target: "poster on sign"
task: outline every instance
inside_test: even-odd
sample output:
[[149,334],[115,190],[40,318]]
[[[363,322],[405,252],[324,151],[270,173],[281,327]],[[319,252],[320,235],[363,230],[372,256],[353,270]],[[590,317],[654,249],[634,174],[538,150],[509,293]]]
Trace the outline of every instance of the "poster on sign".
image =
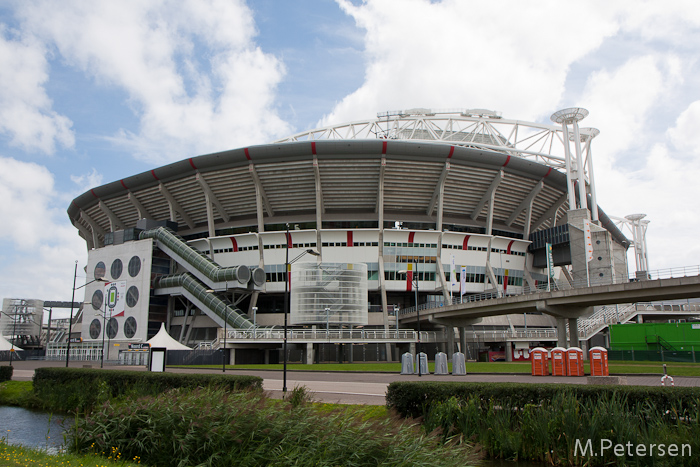
[[119,281],[115,282],[109,282],[105,284],[104,289],[106,312],[108,317],[115,317],[124,316],[126,293],[126,281]]

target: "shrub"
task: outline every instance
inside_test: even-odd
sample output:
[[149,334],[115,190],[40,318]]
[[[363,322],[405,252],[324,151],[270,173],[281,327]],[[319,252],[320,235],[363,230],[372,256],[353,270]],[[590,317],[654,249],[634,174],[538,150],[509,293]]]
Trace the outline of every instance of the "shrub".
[[229,391],[252,390],[262,390],[262,378],[244,375],[161,373],[70,368],[36,368],[33,381],[35,395],[42,400],[44,409],[65,412],[82,411],[87,410],[111,398],[128,396],[135,397],[159,394],[170,389],[177,388],[220,387]]
[[545,401],[550,401],[561,392],[570,392],[583,402],[590,400],[596,401],[603,395],[611,396],[617,394],[623,398],[627,407],[634,407],[640,404],[652,403],[661,411],[673,410],[680,411],[679,416],[685,416],[695,413],[700,395],[700,387],[678,387],[672,388],[632,386],[606,386],[566,384],[546,384],[494,383],[426,382],[394,382],[389,385],[386,398],[387,406],[394,409],[404,417],[418,417],[424,415],[424,409],[435,402],[443,402],[453,397],[459,400],[466,400],[472,396],[517,408],[522,408],[529,404],[539,404]]
[[347,466],[466,466],[471,456],[468,446],[446,446],[435,436],[421,434],[417,426],[388,418],[364,420],[345,411],[317,411],[312,404],[300,404],[295,407],[290,403],[268,400],[262,392],[228,392],[217,389],[199,389],[192,391],[175,389],[158,396],[107,403],[83,419],[79,419],[69,436],[69,449],[78,452],[110,453],[113,449],[129,460],[137,456],[141,462],[155,467],[176,465],[241,466],[273,465],[278,466],[318,465]]
[[8,365],[6,366],[0,366],[0,382],[2,382],[11,380],[13,373],[13,367]]

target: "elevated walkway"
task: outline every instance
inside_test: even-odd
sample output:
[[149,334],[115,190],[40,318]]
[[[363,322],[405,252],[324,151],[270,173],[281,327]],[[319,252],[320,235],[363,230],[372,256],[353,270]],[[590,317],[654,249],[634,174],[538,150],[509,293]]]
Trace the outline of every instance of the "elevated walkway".
[[255,268],[252,274],[249,268],[244,265],[229,267],[223,267],[196,249],[191,247],[180,237],[171,230],[164,227],[143,231],[139,235],[139,239],[154,239],[158,248],[167,254],[199,280],[213,290],[240,289],[248,289],[252,278],[253,286],[262,287],[265,282],[265,274],[261,268]]
[[176,275],[164,276],[157,279],[154,284],[154,294],[159,295],[183,295],[221,327],[227,326],[244,330],[253,329],[255,325],[245,315],[228,300],[213,292],[200,282],[191,273],[185,273]]

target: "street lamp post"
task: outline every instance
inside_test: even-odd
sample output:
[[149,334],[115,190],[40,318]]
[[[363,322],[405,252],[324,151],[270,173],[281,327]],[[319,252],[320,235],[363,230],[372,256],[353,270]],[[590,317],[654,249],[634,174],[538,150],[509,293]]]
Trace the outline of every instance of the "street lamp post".
[[[225,373],[226,369],[226,347],[227,327],[227,323],[228,317],[230,313],[228,306],[226,308],[226,314],[224,318],[224,334],[223,338],[222,361],[222,373]],[[227,279],[225,282],[225,286],[224,297],[228,290]]]
[[9,366],[12,367],[13,360],[13,356],[15,352],[14,346],[14,342],[16,337],[16,331],[17,313],[15,308],[15,316],[13,317],[9,314],[1,310],[0,309],[0,313],[1,313],[8,317],[8,318],[13,320],[13,329],[11,339],[11,344],[10,355]]
[[321,254],[311,249],[307,249],[291,261],[289,259],[289,245],[290,241],[289,224],[286,224],[285,247],[285,289],[284,312],[284,325],[283,348],[283,397],[286,396],[287,388],[287,357],[288,323],[288,316],[291,298],[290,287],[290,265],[306,254],[311,254],[318,257]]
[[[74,300],[75,296],[75,291],[84,287],[94,282],[106,282],[104,278],[96,278],[76,288],[75,286],[76,282],[78,261],[75,261],[75,267],[73,288],[71,304],[71,309],[69,321],[69,331],[67,340],[66,363],[66,369],[69,365],[70,355],[70,349],[72,329],[73,309]],[[103,301],[104,299],[106,304],[106,297],[103,296]],[[49,319],[49,330],[51,324]],[[48,346],[48,339],[47,341],[47,348]],[[104,339],[103,344],[104,346]]]

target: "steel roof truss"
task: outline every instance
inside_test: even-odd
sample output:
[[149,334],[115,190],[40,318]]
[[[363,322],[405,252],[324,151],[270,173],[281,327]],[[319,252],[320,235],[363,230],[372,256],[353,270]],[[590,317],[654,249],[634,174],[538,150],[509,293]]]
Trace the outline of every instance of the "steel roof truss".
[[109,220],[110,226],[110,231],[114,232],[118,230],[123,230],[125,223],[118,218],[109,208],[102,200],[99,200],[98,205],[100,209],[107,216]]
[[543,187],[544,183],[543,181],[539,181],[533,188],[530,192],[520,203],[517,207],[512,213],[506,221],[506,225],[510,227],[511,225],[517,218],[523,210],[527,209],[531,215],[532,206],[534,199]]
[[494,178],[486,191],[477,205],[473,211],[470,216],[472,220],[476,220],[479,215],[483,209],[487,202],[491,201],[491,207],[493,203],[495,192],[504,176],[504,171],[500,170]]
[[201,186],[203,191],[208,198],[207,202],[213,204],[216,208],[218,213],[224,222],[229,222],[230,218],[227,212],[202,175],[198,172],[195,177],[195,178]]
[[178,202],[169,191],[162,182],[159,185],[159,191],[167,201],[170,211],[170,217],[172,221],[177,222],[176,213],[180,215],[183,220],[191,229],[195,227],[195,223],[193,222],[191,218],[185,211]]

